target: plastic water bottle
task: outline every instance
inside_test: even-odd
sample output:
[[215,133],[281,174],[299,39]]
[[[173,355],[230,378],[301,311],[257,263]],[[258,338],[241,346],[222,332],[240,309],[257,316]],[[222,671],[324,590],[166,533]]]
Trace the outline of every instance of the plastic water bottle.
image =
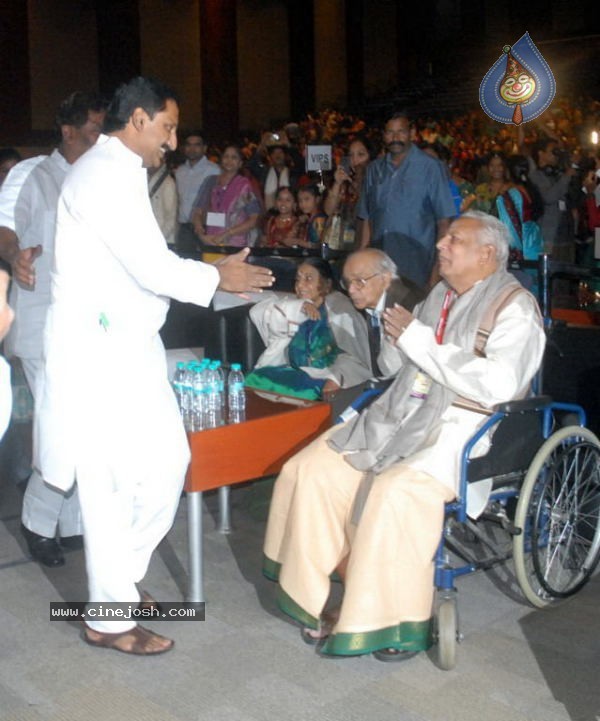
[[210,428],[215,428],[221,425],[223,421],[221,408],[221,404],[219,392],[219,375],[213,363],[206,367],[206,374],[205,378],[207,398],[206,420],[205,427]]
[[192,385],[193,379],[193,364],[189,363],[184,366],[181,401],[181,412],[186,430],[191,430],[193,399],[193,389]]
[[228,379],[228,397],[229,423],[239,423],[245,420],[246,402],[246,398],[244,388],[244,376],[239,363],[232,363]]
[[201,363],[197,363],[193,365],[192,374],[192,405],[190,430],[195,431],[201,431],[204,427],[204,410],[205,400],[204,370]]
[[221,361],[215,360],[212,364],[216,373],[217,379],[220,406],[221,410],[221,423],[223,422],[225,415],[226,398],[225,385],[225,376],[224,371],[221,364]]
[[178,362],[173,377],[172,385],[177,401],[180,412],[183,416],[183,402],[185,379],[185,363],[181,362]]

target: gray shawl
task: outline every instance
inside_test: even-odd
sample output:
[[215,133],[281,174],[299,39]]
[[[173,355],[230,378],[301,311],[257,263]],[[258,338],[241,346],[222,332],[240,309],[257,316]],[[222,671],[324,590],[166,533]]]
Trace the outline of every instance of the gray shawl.
[[[418,451],[439,422],[446,408],[453,403],[457,396],[453,390],[433,381],[429,392],[416,411],[407,417],[407,413],[411,408],[409,397],[419,368],[404,355],[404,363],[392,386],[362,413],[353,419],[332,435],[328,442],[333,449],[345,455],[345,460],[357,470],[370,471],[376,474]],[[501,294],[505,294],[509,287],[521,288],[518,282],[505,269],[500,269],[455,299],[450,309],[443,341],[458,345],[468,352],[474,352],[476,335],[485,312]],[[445,281],[441,281],[432,290],[426,300],[415,309],[414,315],[423,323],[435,329],[439,319],[444,296],[449,287]]]

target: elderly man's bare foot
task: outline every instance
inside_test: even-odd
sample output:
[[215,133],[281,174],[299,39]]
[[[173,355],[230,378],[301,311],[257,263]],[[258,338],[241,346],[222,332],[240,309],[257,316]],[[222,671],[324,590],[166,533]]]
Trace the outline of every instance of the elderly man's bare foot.
[[99,632],[85,626],[82,632],[82,637],[85,642],[92,646],[112,649],[125,653],[137,655],[155,655],[167,652],[173,648],[174,641],[138,625],[132,629],[119,633],[107,633]]

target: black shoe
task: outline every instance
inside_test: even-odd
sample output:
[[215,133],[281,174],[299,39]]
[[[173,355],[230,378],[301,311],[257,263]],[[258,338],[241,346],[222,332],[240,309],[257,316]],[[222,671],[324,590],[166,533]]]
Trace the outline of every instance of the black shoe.
[[61,548],[55,538],[48,538],[37,534],[31,531],[21,524],[21,530],[26,540],[30,555],[36,561],[48,567],[56,567],[64,565],[65,561]]
[[74,536],[60,537],[60,546],[67,549],[72,550],[82,550],[84,546],[83,535],[72,535]]
[[401,662],[415,657],[420,652],[416,651],[412,651],[389,648],[375,650],[372,654],[377,660],[385,662]]

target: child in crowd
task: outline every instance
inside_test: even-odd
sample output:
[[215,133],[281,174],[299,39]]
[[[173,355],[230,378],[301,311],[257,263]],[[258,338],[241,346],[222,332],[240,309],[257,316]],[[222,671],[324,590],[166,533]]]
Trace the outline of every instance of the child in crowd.
[[268,220],[262,245],[266,247],[293,247],[299,245],[298,224],[298,218],[296,214],[296,200],[290,188],[286,186],[281,186],[277,191],[275,197],[275,206],[277,213]]
[[299,188],[297,192],[297,201],[301,213],[300,220],[300,227],[298,235],[300,239],[300,245],[307,247],[314,248],[319,247],[327,218],[321,207],[321,197],[317,186],[313,185],[307,185]]

